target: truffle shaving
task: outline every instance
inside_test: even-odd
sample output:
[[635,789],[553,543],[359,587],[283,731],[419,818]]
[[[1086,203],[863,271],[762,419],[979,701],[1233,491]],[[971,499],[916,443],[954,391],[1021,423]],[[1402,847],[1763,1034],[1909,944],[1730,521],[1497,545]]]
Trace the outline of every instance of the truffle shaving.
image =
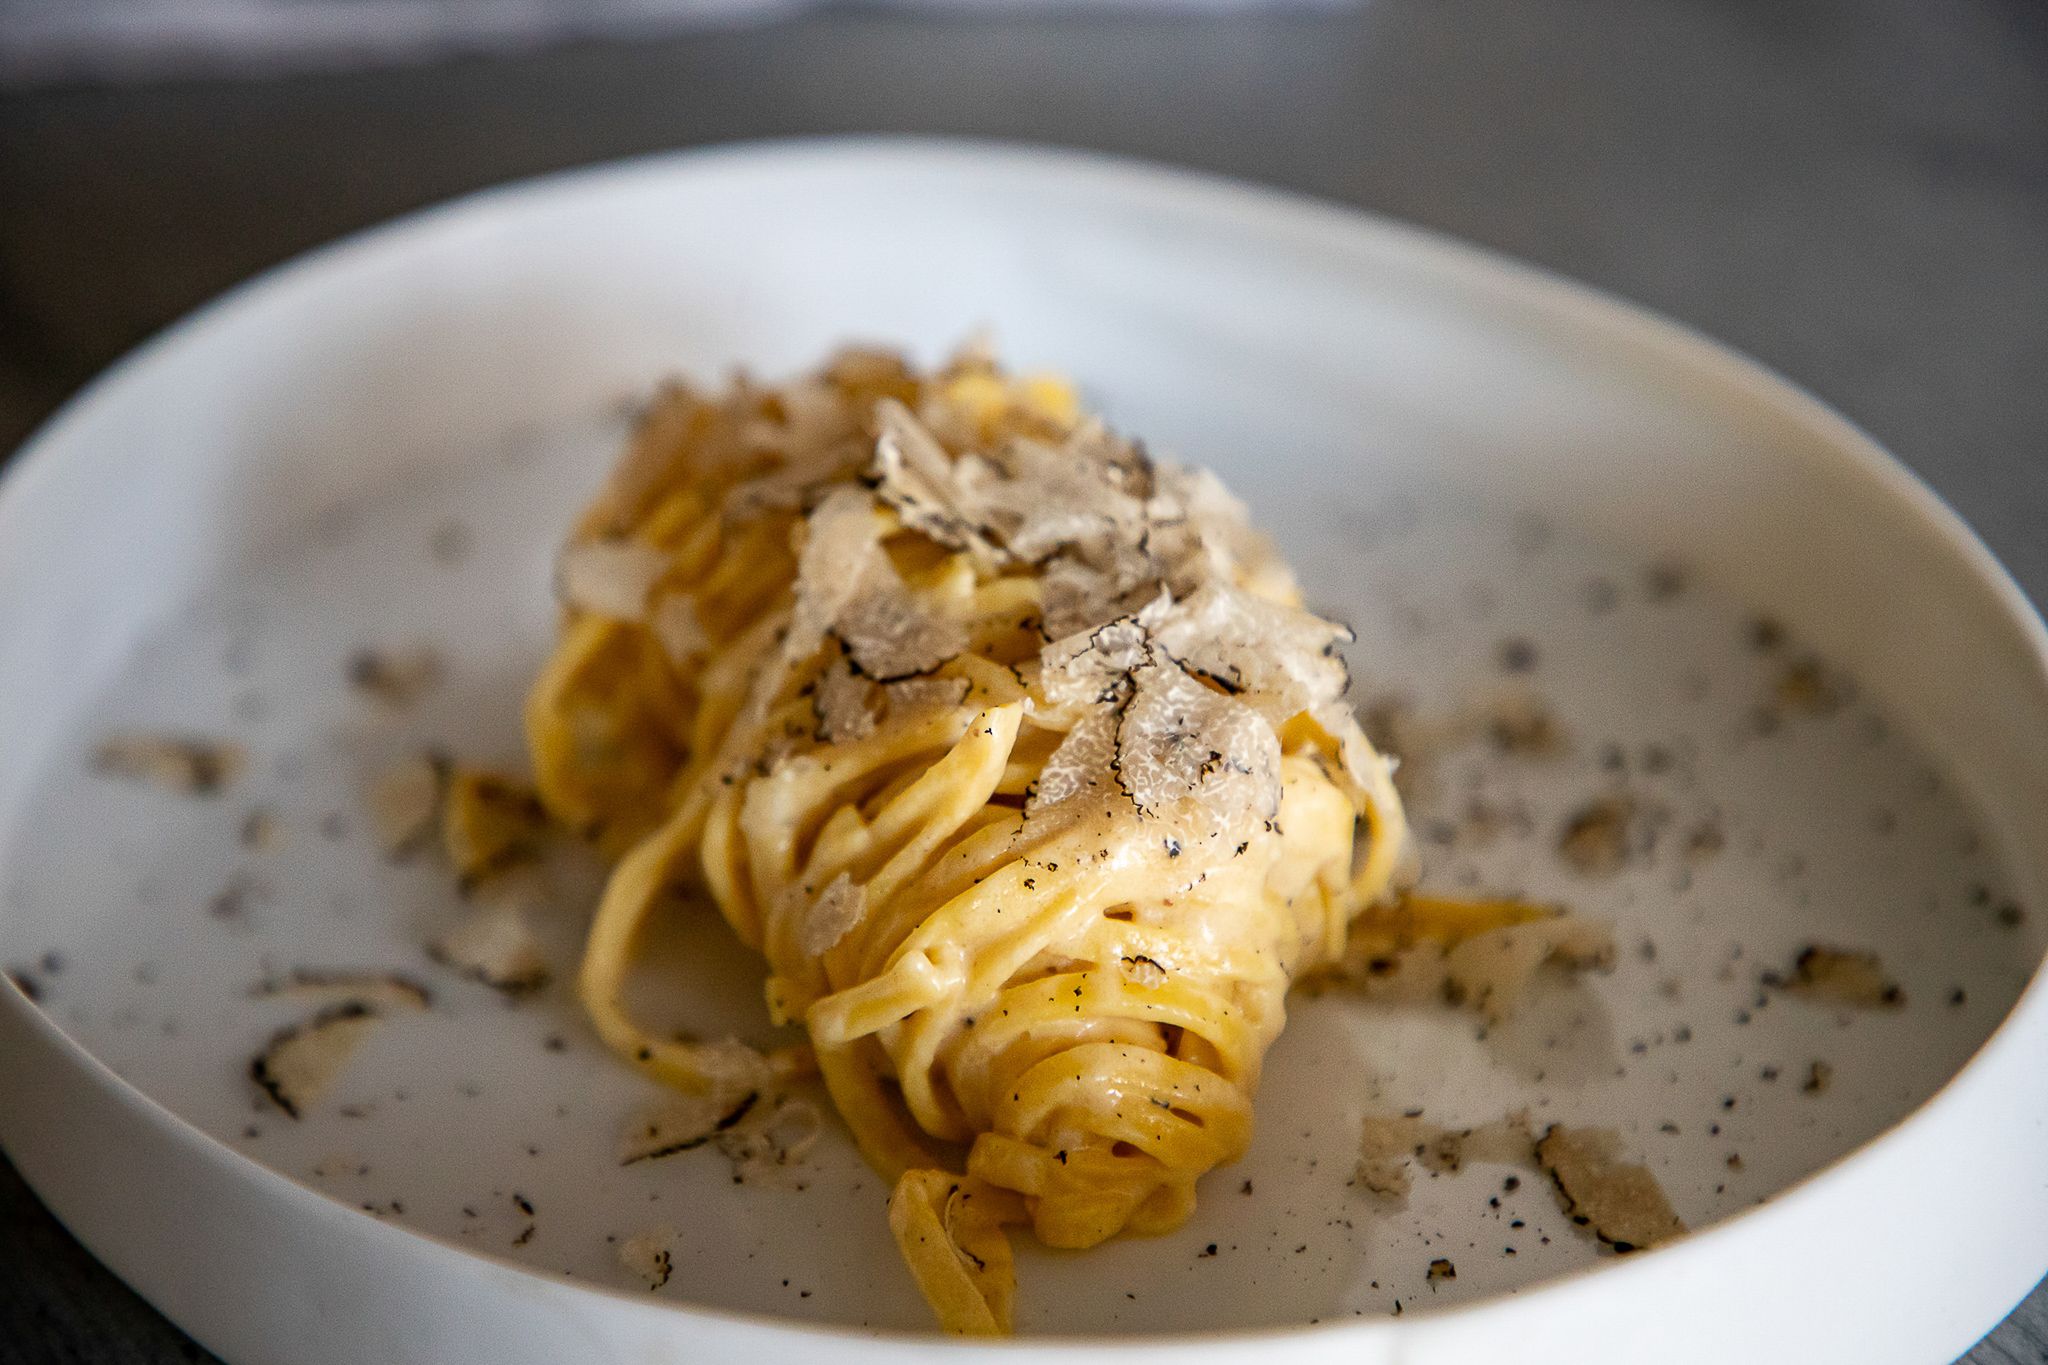
[[380,846],[393,858],[406,857],[425,844],[437,830],[443,791],[449,772],[448,760],[435,754],[422,754],[400,761],[378,777],[369,789],[368,804]]
[[1683,1234],[1686,1229],[1670,1205],[1657,1180],[1644,1166],[1621,1160],[1619,1135],[1607,1129],[1572,1129],[1553,1124],[1534,1147],[1538,1163],[1555,1185],[1566,1213],[1619,1253],[1653,1247]]
[[628,1122],[620,1137],[619,1161],[622,1166],[664,1158],[700,1148],[744,1120],[762,1099],[759,1090],[748,1089],[735,1094],[719,1086],[702,1095],[677,1095],[637,1115]]
[[1250,821],[1269,821],[1278,813],[1281,791],[1279,776],[1280,748],[1273,729],[1256,711],[1207,689],[1170,661],[1152,661],[1134,672],[1134,695],[1118,721],[1115,765],[1120,784],[1140,811],[1149,815],[1192,804],[1199,833],[1212,833]]
[[817,958],[829,951],[860,923],[866,912],[865,885],[853,881],[848,873],[842,871],[818,895],[802,925],[801,948],[808,957]]
[[631,539],[607,539],[579,543],[566,548],[558,559],[556,575],[558,597],[569,608],[597,616],[632,622],[644,620],[651,590],[667,569],[667,558],[657,547]]
[[1149,636],[1144,624],[1135,617],[1122,617],[1085,633],[1078,633],[1050,642],[1041,652],[1040,689],[1049,708],[1062,712],[1085,706],[1119,704],[1130,695],[1132,671],[1148,659]]
[[493,894],[474,906],[454,927],[429,943],[429,953],[436,961],[509,996],[525,995],[539,989],[549,980],[550,969],[525,918],[519,897]]
[[895,510],[902,524],[949,548],[968,552],[987,564],[1001,563],[1007,557],[992,546],[962,504],[962,491],[955,477],[952,458],[933,434],[900,401],[885,397],[874,406],[878,435],[869,472],[877,496]]
[[874,733],[876,722],[874,709],[875,685],[855,672],[846,658],[833,660],[816,682],[813,698],[813,711],[818,723],[816,737],[822,743],[837,743],[864,739]]
[[822,1118],[816,1106],[803,1099],[779,1098],[765,1106],[758,1105],[717,1137],[718,1146],[731,1164],[734,1183],[751,1184],[786,1182],[805,1159],[822,1132]]
[[229,786],[246,766],[246,754],[238,744],[197,738],[126,733],[105,739],[94,752],[93,765],[98,772],[126,780],[150,783],[176,793],[205,796],[214,794]]
[[544,808],[533,790],[510,776],[458,767],[450,773],[444,787],[441,823],[444,850],[466,894],[485,880],[539,855],[551,828]]
[[895,717],[927,710],[956,708],[964,703],[971,687],[965,678],[923,677],[900,680],[887,684],[883,690],[890,716]]
[[931,612],[912,595],[885,560],[878,558],[869,565],[862,589],[839,616],[834,628],[854,665],[867,677],[885,683],[932,672],[964,651],[969,643],[965,626],[957,620]]
[[1107,708],[1090,709],[1066,735],[1045,762],[1027,801],[1027,815],[1056,806],[1105,782],[1117,752],[1117,715]]
[[429,646],[401,650],[363,649],[350,658],[347,677],[352,688],[390,708],[401,709],[409,706],[437,686],[444,674],[440,655]]
[[1143,503],[1115,488],[1105,477],[1105,448],[1116,443],[1097,423],[1090,422],[1073,432],[1059,448],[1029,439],[1014,439],[995,461],[963,456],[955,474],[978,521],[992,527],[1010,555],[1034,564],[1063,548],[1137,541],[1144,524]]
[[1449,1003],[1469,1006],[1496,1023],[1514,1011],[1540,969],[1550,964],[1570,970],[1607,971],[1613,966],[1615,950],[1610,927],[1566,914],[1479,932],[1452,945],[1444,954],[1444,993]]
[[1192,672],[1208,677],[1232,693],[1248,693],[1248,701],[1276,725],[1342,696],[1349,678],[1337,647],[1353,638],[1349,629],[1295,608],[1255,596],[1213,579],[1168,612],[1155,633],[1159,646]]
[[672,1229],[663,1228],[646,1231],[628,1238],[618,1244],[617,1253],[621,1266],[644,1281],[650,1291],[659,1290],[669,1282],[673,1272],[673,1246],[676,1235]]
[[251,991],[252,995],[261,998],[289,997],[360,1003],[382,1009],[426,1010],[431,1007],[431,995],[427,988],[412,978],[396,972],[344,971],[297,968],[285,975],[264,980]]
[[359,1000],[349,1000],[324,1009],[309,1020],[279,1031],[251,1064],[250,1075],[257,1085],[290,1117],[300,1118],[331,1086],[382,1018],[376,1010]]
[[811,657],[859,592],[870,566],[882,558],[878,550],[883,525],[873,510],[870,497],[861,489],[843,488],[833,491],[807,518],[803,544],[799,552],[791,617],[783,643],[783,657],[793,661]]
[[693,599],[684,594],[676,593],[658,597],[649,612],[648,625],[670,661],[678,665],[689,664],[705,656],[710,651],[710,640],[702,624]]
[[1532,1138],[1526,1114],[1520,1112],[1471,1128],[1452,1128],[1427,1122],[1418,1112],[1396,1116],[1368,1116],[1362,1126],[1360,1159],[1355,1175],[1356,1183],[1378,1197],[1394,1201],[1404,1200],[1412,1189],[1414,1164],[1433,1174],[1454,1174],[1467,1162],[1528,1166],[1532,1161]]
[[1818,1002],[1856,1009],[1895,1009],[1905,1004],[1905,991],[1887,975],[1880,957],[1876,953],[1809,945],[1798,954],[1789,979],[1772,974],[1766,982]]

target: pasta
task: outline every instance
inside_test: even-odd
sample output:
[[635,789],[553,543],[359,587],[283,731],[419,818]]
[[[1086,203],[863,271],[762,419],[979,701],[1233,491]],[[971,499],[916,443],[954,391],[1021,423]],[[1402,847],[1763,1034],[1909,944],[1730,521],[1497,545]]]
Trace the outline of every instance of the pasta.
[[[649,1074],[686,1091],[742,1093],[816,1069],[868,1161],[892,1180],[891,1230],[942,1327],[967,1334],[1007,1332],[1014,1284],[1007,1227],[1025,1224],[1053,1248],[1163,1232],[1188,1218],[1200,1176],[1246,1150],[1261,1063],[1296,977],[1343,961],[1353,927],[1392,943],[1419,927],[1400,897],[1409,843],[1389,772],[1344,702],[1346,629],[1303,611],[1292,578],[1213,476],[1164,464],[1086,416],[1059,380],[1010,377],[973,351],[926,375],[885,353],[852,350],[813,377],[772,388],[741,379],[721,394],[673,387],[650,406],[622,462],[577,524],[560,564],[562,637],[529,697],[527,724],[539,792],[550,813],[617,860],[588,938],[579,991],[606,1042]],[[770,1014],[805,1028],[810,1046],[776,1053],[654,1036],[627,1013],[621,991],[641,926],[684,894],[707,898],[766,962]],[[1491,913],[1429,902],[1420,918],[1467,934]]]

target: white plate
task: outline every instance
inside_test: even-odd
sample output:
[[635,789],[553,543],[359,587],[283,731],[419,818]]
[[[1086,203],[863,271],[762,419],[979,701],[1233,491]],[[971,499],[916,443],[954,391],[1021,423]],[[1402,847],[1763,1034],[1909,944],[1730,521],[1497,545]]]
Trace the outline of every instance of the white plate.
[[[1612,976],[1553,983],[1490,1037],[1453,1011],[1304,999],[1272,1058],[1253,1154],[1209,1179],[1184,1231],[1075,1256],[1023,1254],[1019,1306],[1025,1358],[1172,1352],[1176,1359],[1946,1361],[1998,1318],[2048,1264],[2048,999],[2022,992],[2041,955],[2040,919],[2000,922],[2048,889],[2048,688],[2040,623],[1951,514],[1837,416],[1713,344],[1570,285],[1370,217],[1177,173],[1066,154],[924,143],[842,141],[671,156],[483,194],[324,251],[234,293],[120,364],[39,435],[0,492],[0,956],[43,986],[43,1008],[0,990],[0,1141],[47,1202],[102,1259],[230,1362],[897,1359],[966,1349],[922,1334],[926,1317],[886,1241],[881,1190],[834,1128],[800,1190],[736,1187],[710,1152],[621,1170],[613,1142],[644,1084],[607,1059],[561,988],[517,1009],[426,964],[419,945],[454,909],[443,877],[376,857],[360,808],[364,774],[421,742],[516,761],[516,699],[548,641],[550,547],[618,441],[620,404],[669,372],[799,368],[848,336],[901,340],[928,357],[985,323],[1019,363],[1065,369],[1123,426],[1224,474],[1291,554],[1317,602],[1357,623],[1360,700],[1402,692],[1426,719],[1472,718],[1512,688],[1541,694],[1570,738],[1561,757],[1501,758],[1479,737],[1410,772],[1433,881],[1555,896],[1616,923],[1624,953]],[[1616,1125],[1699,1233],[1665,1251],[1619,1258],[1597,1252],[1540,1181],[1474,1165],[1387,1211],[1348,1186],[1360,1117],[1420,1106],[1444,1122],[1478,1122],[1527,1105],[1538,1119]],[[316,1112],[296,1123],[260,1103],[243,1076],[248,1056],[299,1008],[245,994],[267,970],[393,965],[433,980],[436,1010],[385,1029]],[[84,761],[99,736],[134,727],[234,734],[255,760],[229,794],[208,802],[107,782]],[[708,916],[680,928],[649,988],[680,1025],[760,1032],[756,969]],[[1909,994],[1904,1010],[1844,1015],[1758,986],[1811,940],[1876,949]],[[1573,810],[1617,790],[1657,816],[1657,846],[1608,879],[1573,874],[1553,850]],[[429,638],[448,655],[448,683],[412,713],[378,714],[342,684],[353,649]],[[676,1276],[659,1295],[634,1286],[606,1241],[665,1224],[676,1231]],[[1813,654],[1836,694],[1820,715],[1770,702],[1788,666]],[[591,869],[567,867],[554,954],[570,966]],[[280,842],[252,852],[235,836],[254,807],[276,814]],[[1788,627],[1774,652],[1749,639],[1761,611]],[[1534,645],[1533,671],[1502,672],[1511,640]],[[1818,1058],[1834,1072],[1825,1094],[1801,1086]]]

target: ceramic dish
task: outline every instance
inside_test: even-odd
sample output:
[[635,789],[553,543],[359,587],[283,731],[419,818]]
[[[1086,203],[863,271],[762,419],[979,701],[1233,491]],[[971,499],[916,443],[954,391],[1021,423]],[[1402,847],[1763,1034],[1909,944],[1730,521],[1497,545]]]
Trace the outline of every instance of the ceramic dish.
[[[1554,898],[1616,925],[1620,960],[1608,976],[1551,981],[1497,1029],[1445,1007],[1302,998],[1269,1064],[1251,1157],[1212,1176],[1186,1229],[1077,1256],[1021,1255],[1018,1357],[1302,1361],[1948,1361],[1995,1321],[2048,1266],[2048,999],[2032,988],[2048,874],[2048,682],[2040,623],[1995,563],[1948,511],[1846,422],[1738,356],[1587,290],[1371,217],[1185,174],[1066,153],[870,140],[662,156],[487,193],[328,248],[239,290],[140,350],[65,409],[11,466],[0,504],[0,956],[41,998],[0,988],[0,1142],[52,1209],[119,1274],[227,1361],[905,1360],[972,1350],[933,1336],[881,1221],[882,1188],[833,1128],[795,1188],[737,1186],[714,1153],[621,1168],[613,1143],[645,1084],[606,1057],[561,985],[517,1006],[429,964],[420,945],[456,911],[447,879],[379,857],[362,808],[367,774],[424,744],[516,763],[518,699],[551,631],[549,558],[570,513],[611,461],[629,402],[669,372],[794,371],[851,336],[903,342],[928,359],[984,324],[1017,364],[1063,369],[1124,428],[1224,475],[1299,567],[1313,603],[1356,624],[1357,700],[1411,738],[1410,793],[1433,880]],[[1667,1249],[1617,1258],[1572,1225],[1543,1181],[1475,1163],[1386,1207],[1351,1186],[1362,1118],[1414,1108],[1459,1125],[1526,1108],[1538,1120],[1614,1126],[1696,1232]],[[293,1121],[249,1086],[248,1057],[304,1006],[250,996],[255,982],[294,967],[403,969],[433,986],[435,1008],[380,1032],[325,1102]],[[649,997],[682,1028],[760,1032],[757,970],[708,915],[677,930]],[[243,745],[249,768],[210,799],[110,781],[88,763],[100,740],[122,731],[209,733]],[[1904,1007],[1848,1012],[1767,984],[1810,942],[1878,952]],[[442,685],[406,711],[374,707],[345,683],[356,651],[428,643],[442,655]],[[618,1263],[616,1241],[654,1227],[673,1235],[674,1276],[651,1292]],[[1560,839],[1602,801],[1627,811],[1612,862],[1560,856]],[[565,867],[548,952],[571,967],[592,870]],[[1539,754],[1500,734],[1501,707],[1550,722]]]

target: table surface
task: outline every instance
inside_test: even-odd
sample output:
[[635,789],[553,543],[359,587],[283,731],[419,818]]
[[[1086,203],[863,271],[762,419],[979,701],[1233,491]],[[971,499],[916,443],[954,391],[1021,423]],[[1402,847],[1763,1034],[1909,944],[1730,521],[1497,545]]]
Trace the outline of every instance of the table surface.
[[[1372,0],[1353,11],[1180,18],[1058,13],[951,19],[904,11],[846,10],[761,28],[370,72],[0,93],[0,452],[96,370],[170,319],[257,270],[338,234],[474,187],[595,159],[734,138],[853,131],[937,132],[1067,143],[1184,163],[1366,206],[1472,239],[1639,300],[1752,353],[1835,404],[1903,458],[1968,518],[2037,600],[2048,600],[2048,492],[2048,8],[2032,0],[1592,1],[1537,7],[1506,0]],[[73,1243],[0,1159],[0,1361],[163,1362],[210,1359]],[[1967,1357],[1975,1365],[2048,1362],[2048,1282]]]

